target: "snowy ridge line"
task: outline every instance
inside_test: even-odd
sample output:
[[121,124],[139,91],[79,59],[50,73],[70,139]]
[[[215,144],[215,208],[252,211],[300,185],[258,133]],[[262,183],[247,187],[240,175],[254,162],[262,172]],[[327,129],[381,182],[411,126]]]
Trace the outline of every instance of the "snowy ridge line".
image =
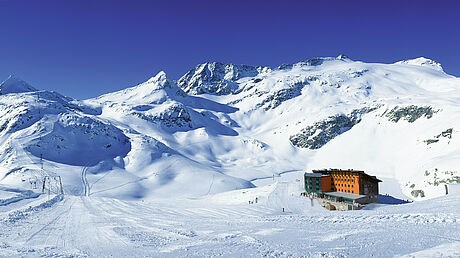
[[60,194],[61,195],[57,195],[51,199],[40,204],[36,206],[30,207],[26,209],[22,210],[18,210],[14,212],[8,214],[6,218],[1,219],[0,222],[5,225],[12,224],[13,224],[21,220],[25,219],[32,214],[51,207],[53,206],[64,199],[64,195]]

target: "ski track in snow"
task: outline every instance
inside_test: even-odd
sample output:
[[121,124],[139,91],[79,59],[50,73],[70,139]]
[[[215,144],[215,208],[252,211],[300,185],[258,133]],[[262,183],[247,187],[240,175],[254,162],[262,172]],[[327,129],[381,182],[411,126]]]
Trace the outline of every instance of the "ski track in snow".
[[[460,217],[458,211],[439,212],[439,206],[455,203],[458,196],[451,196],[446,203],[440,197],[437,202],[427,201],[425,208],[416,203],[401,205],[385,205],[372,210],[333,212],[312,208],[308,199],[286,195],[289,185],[281,183],[262,203],[251,205],[246,204],[234,205],[215,204],[204,199],[179,199],[175,200],[161,199],[151,202],[118,200],[110,198],[60,195],[35,206],[7,214],[2,220],[2,229],[0,233],[0,256],[89,256],[93,257],[108,256],[124,257],[159,256],[192,256],[196,257],[211,256],[272,256],[276,257],[321,256],[344,256],[348,257],[365,256],[389,257],[414,253],[446,244],[455,245],[459,244]],[[292,211],[299,205],[303,206],[303,212]],[[286,208],[284,214],[280,207]]]
[[88,167],[86,166],[82,168],[81,173],[82,191],[82,195],[85,196],[89,196],[90,194],[90,186],[87,179],[87,173]]

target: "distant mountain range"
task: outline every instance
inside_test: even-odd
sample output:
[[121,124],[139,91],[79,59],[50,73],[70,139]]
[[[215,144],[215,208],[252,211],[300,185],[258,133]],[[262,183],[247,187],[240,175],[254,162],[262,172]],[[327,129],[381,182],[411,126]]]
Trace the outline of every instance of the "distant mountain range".
[[380,178],[396,180],[404,194],[416,200],[445,194],[444,184],[452,182],[460,183],[460,79],[446,74],[439,63],[422,57],[390,64],[356,62],[342,55],[338,57],[317,58],[273,68],[212,62],[198,65],[176,81],[170,80],[163,71],[139,85],[92,99],[78,100],[53,92],[38,90],[18,78],[10,77],[0,84],[0,178],[0,184],[13,185],[27,188],[31,180],[36,180],[45,175],[62,175],[65,193],[78,195],[84,192],[84,184],[88,184],[89,194],[127,199],[179,196],[197,196],[254,186],[251,181],[289,171],[298,171],[300,180],[303,171],[319,168],[353,168],[363,170]]

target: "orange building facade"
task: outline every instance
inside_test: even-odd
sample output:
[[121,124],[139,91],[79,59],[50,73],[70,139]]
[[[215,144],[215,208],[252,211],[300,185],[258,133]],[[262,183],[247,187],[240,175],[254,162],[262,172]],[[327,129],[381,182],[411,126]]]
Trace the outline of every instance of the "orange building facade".
[[342,193],[348,193],[347,198],[356,200],[365,198],[368,202],[374,202],[378,201],[378,194],[379,192],[378,183],[382,181],[373,176],[370,176],[363,171],[355,170],[326,169],[322,170],[313,170],[312,173],[305,173],[305,191],[312,193],[319,193],[329,195],[333,195],[337,192]]

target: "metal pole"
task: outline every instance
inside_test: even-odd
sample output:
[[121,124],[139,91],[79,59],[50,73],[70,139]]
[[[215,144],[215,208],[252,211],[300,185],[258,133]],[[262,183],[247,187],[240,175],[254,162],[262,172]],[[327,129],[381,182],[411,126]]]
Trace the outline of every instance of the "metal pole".
[[62,194],[64,194],[62,183],[61,177],[59,176],[58,175],[60,185],[61,193]]
[[46,175],[43,180],[42,191],[42,193],[44,193],[46,180]]

